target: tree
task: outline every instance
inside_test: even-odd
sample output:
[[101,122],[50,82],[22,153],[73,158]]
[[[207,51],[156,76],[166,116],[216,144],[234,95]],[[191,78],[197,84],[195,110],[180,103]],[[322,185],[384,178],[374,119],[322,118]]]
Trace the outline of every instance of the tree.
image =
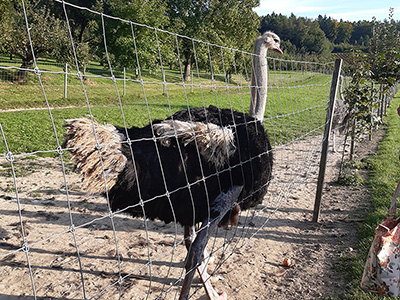
[[321,29],[325,34],[326,37],[333,43],[336,39],[338,34],[339,22],[338,22],[330,17],[319,15],[317,20]]
[[264,16],[261,21],[261,26],[262,30],[271,30],[278,34],[283,41],[284,46],[286,41],[290,41],[290,48],[295,47],[295,51],[290,54],[295,55],[301,53],[302,55],[311,54],[326,55],[332,51],[332,45],[325,36],[324,32],[320,28],[319,23],[310,19],[301,17],[297,18],[293,13],[289,18],[280,14],[278,15],[274,13],[270,15]]
[[393,10],[391,7],[389,14],[389,18],[383,22],[378,22],[374,17],[373,22],[373,32],[369,47],[368,58],[371,66],[372,78],[375,82],[382,84],[386,90],[398,81],[400,80],[400,34],[396,23],[393,19]]
[[[250,50],[252,44],[257,34],[257,29],[259,22],[258,15],[252,10],[259,5],[259,0],[168,0],[168,15],[170,19],[170,24],[171,31],[179,32],[182,35],[234,48]],[[184,67],[184,81],[190,80],[190,69],[193,62],[193,45],[188,39],[182,39],[180,45],[181,53],[184,59],[183,63]],[[200,52],[206,53],[204,50]],[[206,56],[203,61],[206,61]]]
[[[51,54],[59,39],[66,35],[65,28],[63,22],[52,15],[47,7],[41,4],[39,0],[35,0],[26,3],[26,11],[29,27],[29,31],[31,38],[33,51],[36,58],[42,56]],[[12,0],[12,5],[8,6],[7,26],[0,29],[0,40],[4,42],[4,51],[12,55],[14,55],[22,59],[21,69],[29,68],[33,63],[33,55],[30,42],[28,37],[23,8],[20,2]],[[25,71],[21,70],[19,74],[20,79],[24,79]]]
[[[393,19],[393,9],[390,8],[389,19],[379,23],[374,17],[373,24],[372,36],[370,40],[368,53],[363,53],[359,51],[354,54],[354,60],[347,67],[346,73],[351,79],[344,94],[345,101],[349,107],[348,121],[351,126],[349,133],[353,139],[359,138],[366,132],[371,133],[373,126],[380,122],[385,103],[381,97],[379,100],[378,92],[373,83],[378,83],[381,87],[379,95],[381,96],[400,80],[400,34],[398,29],[398,25]],[[379,107],[382,114],[378,116],[372,112]]]
[[[104,17],[105,36],[107,43],[107,48],[112,64],[121,67],[126,67],[137,68],[136,53],[133,38],[133,33],[135,36],[138,56],[139,56],[141,67],[145,68],[154,69],[159,65],[157,42],[156,40],[155,31],[147,27],[136,25],[136,23],[146,24],[146,25],[160,29],[165,29],[169,22],[168,16],[166,14],[166,6],[165,2],[156,0],[138,1],[109,0],[107,1],[98,1],[94,9],[100,12],[134,22],[132,26],[128,23]],[[95,20],[91,23],[91,34],[92,36],[91,47],[95,49],[102,62],[106,64],[105,50],[103,36],[103,27],[101,18],[94,14],[91,19]],[[159,42],[160,47],[170,49],[172,46],[171,40],[167,41],[164,40]],[[161,50],[162,54],[171,53],[171,51]],[[169,59],[164,57],[166,61]]]
[[359,21],[354,23],[353,24],[353,30],[350,41],[351,44],[366,45],[368,44],[369,39],[372,35],[372,29],[373,25],[372,22],[368,21]]
[[339,22],[337,36],[334,42],[337,44],[343,43],[347,43],[350,41],[352,34],[353,30],[353,26],[352,23],[348,22],[343,22],[342,20]]
[[[59,63],[68,63],[72,66],[76,65],[75,57],[78,64],[79,70],[83,70],[84,80],[86,73],[86,68],[90,61],[97,58],[96,53],[96,46],[93,42],[95,39],[92,28],[94,22],[91,18],[91,13],[85,10],[79,9],[65,4],[65,13],[62,4],[55,2],[46,3],[49,8],[50,12],[54,14],[63,24],[67,24],[66,15],[68,18],[68,23],[70,30],[70,32],[65,28],[64,34],[59,36],[55,43],[54,49],[51,54]],[[98,2],[97,0],[86,0],[83,4],[76,0],[70,0],[69,3],[79,5],[83,5],[88,8],[93,9]],[[73,51],[72,42],[75,50],[75,56]]]
[[[13,4],[12,0],[5,0],[0,2],[0,53],[6,53],[10,43],[12,35],[12,22]],[[12,57],[12,53],[10,56]]]

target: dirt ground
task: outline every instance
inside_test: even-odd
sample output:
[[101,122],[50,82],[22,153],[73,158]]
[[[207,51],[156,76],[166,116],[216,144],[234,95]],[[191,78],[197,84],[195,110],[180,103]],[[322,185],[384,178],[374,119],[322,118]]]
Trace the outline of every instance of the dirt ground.
[[[14,162],[18,192],[18,202],[9,163],[5,160],[0,161],[0,299],[40,299],[174,299],[179,291],[186,251],[182,241],[182,228],[178,225],[135,219],[119,214],[109,218],[107,204],[104,198],[85,194],[81,189],[78,175],[73,173],[69,164],[65,165],[66,175],[64,180],[60,158],[35,158],[17,157]],[[242,213],[238,227],[226,231],[220,229],[209,241],[208,248],[213,260],[209,266],[209,272],[215,271],[211,280],[218,292],[226,291],[229,299],[326,299],[330,297],[340,297],[347,284],[335,266],[341,256],[354,255],[355,249],[357,224],[367,208],[368,191],[361,186],[338,186],[336,181],[341,153],[329,151],[328,164],[323,193],[320,223],[311,223],[322,137],[314,137],[275,149],[274,178],[265,201],[254,210]],[[381,137],[382,133],[374,136],[373,141],[358,146],[359,159],[376,150],[376,141]],[[197,275],[192,286],[193,299],[207,299]],[[283,261],[286,257],[292,260],[291,267],[283,267]],[[360,169],[360,177],[366,176]],[[66,195],[65,181],[69,191]]]

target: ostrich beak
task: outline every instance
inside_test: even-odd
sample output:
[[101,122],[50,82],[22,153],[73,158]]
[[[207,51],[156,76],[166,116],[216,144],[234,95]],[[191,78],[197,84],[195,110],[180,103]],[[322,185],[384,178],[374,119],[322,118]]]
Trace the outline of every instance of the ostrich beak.
[[282,55],[283,53],[283,52],[280,48],[280,44],[279,43],[275,43],[273,49],[275,51]]

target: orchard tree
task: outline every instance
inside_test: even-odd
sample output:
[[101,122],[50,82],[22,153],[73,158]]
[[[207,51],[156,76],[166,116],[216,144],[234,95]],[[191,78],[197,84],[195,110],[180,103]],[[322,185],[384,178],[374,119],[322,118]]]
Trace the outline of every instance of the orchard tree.
[[[107,1],[98,1],[94,8],[97,11],[110,15],[118,17],[124,20],[132,21],[132,24],[125,22],[104,17],[105,36],[110,59],[112,64],[120,67],[137,68],[136,54],[133,36],[135,36],[137,51],[141,67],[153,70],[159,65],[159,57],[158,48],[155,30],[150,28],[151,27],[162,29],[166,27],[169,21],[166,12],[166,6],[165,2],[156,0],[140,1],[109,0]],[[92,40],[91,47],[95,49],[96,53],[104,64],[106,64],[102,19],[94,14],[91,19],[95,20],[90,24]],[[167,55],[172,52],[168,49],[173,45],[171,41],[164,40],[165,36],[160,32],[160,39],[159,43],[162,55]],[[167,61],[171,58],[163,56],[163,60]],[[145,24],[148,26],[141,26],[137,24]]]
[[[79,69],[83,74],[85,79],[87,65],[88,65],[90,61],[98,59],[96,55],[96,45],[94,42],[93,28],[94,22],[93,17],[91,12],[73,6],[65,5],[65,12],[61,3],[53,2],[48,3],[50,11],[61,20],[65,28],[64,33],[56,40],[54,49],[50,56],[54,57],[59,63],[69,63],[74,69],[77,61]],[[70,0],[69,2],[76,5],[81,5],[93,10],[98,2],[97,0],[89,0],[84,2],[76,0]],[[66,25],[67,21],[66,16],[68,17],[69,32]],[[75,56],[73,51],[72,42],[75,50]]]
[[381,85],[381,92],[385,93],[395,84],[400,80],[400,35],[396,23],[393,19],[393,9],[391,9],[389,15],[389,19],[383,22],[379,22],[373,19],[373,31],[369,46],[369,52],[366,54],[359,51],[354,54],[354,59],[350,65],[349,63],[345,72],[351,79],[344,94],[345,101],[348,106],[348,121],[351,126],[348,134],[354,139],[360,138],[363,134],[367,133],[371,134],[372,128],[381,121],[379,116],[373,114],[373,111],[380,106],[378,95],[379,94],[373,83],[377,83]]
[[[41,5],[40,1],[36,0],[25,4],[27,18],[29,26],[29,31],[31,38],[33,51],[36,58],[47,55],[51,55],[59,39],[66,35],[65,28],[63,22],[55,17],[46,6]],[[27,28],[22,4],[18,1],[12,1],[12,5],[8,6],[7,25],[0,30],[0,39],[3,43],[5,52],[18,57],[22,59],[22,63],[21,68],[23,69],[31,67],[33,63],[33,55],[27,32]],[[22,69],[19,74],[20,79],[24,79],[25,73]]]
[[[259,23],[258,15],[252,10],[259,5],[259,0],[168,0],[168,15],[170,19],[170,25],[171,31],[177,32],[182,35],[234,48],[250,50],[257,34],[257,30]],[[180,51],[183,58],[184,72],[184,81],[190,80],[190,73],[194,58],[193,47],[192,42],[187,39],[182,39],[180,45]],[[197,57],[203,65],[207,65],[207,56]],[[232,59],[227,62],[227,65],[231,65]],[[199,53],[208,53],[205,51],[199,51]],[[230,72],[229,66],[225,71]],[[215,67],[222,68],[216,64]]]
[[394,10],[391,8],[389,12],[389,18],[383,22],[379,22],[375,19],[373,19],[373,32],[370,44],[368,56],[369,62],[371,64],[372,78],[375,82],[383,85],[385,91],[391,87],[394,84],[400,80],[400,33],[396,23],[393,19]]
[[[9,44],[11,40],[12,24],[12,14],[14,11],[13,2],[10,0],[5,0],[0,2],[0,53],[6,53],[8,48],[9,48]],[[12,59],[12,54],[10,54],[10,58]]]

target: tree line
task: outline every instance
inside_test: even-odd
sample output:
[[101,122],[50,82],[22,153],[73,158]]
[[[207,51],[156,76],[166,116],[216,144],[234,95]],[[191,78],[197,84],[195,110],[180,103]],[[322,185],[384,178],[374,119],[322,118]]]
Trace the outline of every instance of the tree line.
[[[138,26],[137,23],[220,45],[251,52],[255,36],[267,30],[272,30],[282,38],[282,48],[287,58],[297,58],[315,61],[323,61],[332,60],[332,53],[359,51],[368,52],[374,45],[373,37],[375,28],[380,24],[390,24],[394,30],[400,31],[400,23],[390,19],[380,22],[375,20],[352,22],[337,20],[321,15],[316,19],[297,17],[293,14],[288,17],[281,14],[272,13],[260,18],[253,10],[259,5],[259,0],[151,0],[145,1],[107,0],[67,1],[72,4],[82,6],[107,15],[116,16],[135,23],[131,24],[107,18],[66,4],[67,22],[62,3],[48,0],[25,1],[26,10],[34,51],[36,57],[51,57],[62,63],[75,62],[70,33],[74,42],[76,59],[83,68],[92,60],[101,61],[104,65],[109,58],[114,66],[133,68],[138,68],[135,53],[139,54],[141,67],[150,69],[157,68],[160,47],[163,62],[173,67],[177,65],[177,50],[187,79],[194,64],[195,54],[200,68],[207,68],[210,64],[205,45],[195,45],[200,48],[194,53],[191,39],[177,39],[173,36],[159,32],[158,36],[147,27]],[[25,23],[25,17],[21,2],[16,0],[2,0],[0,4],[0,54],[21,59],[23,68],[31,66],[33,59]],[[227,57],[225,73],[229,74],[232,70],[232,58]],[[107,39],[108,59],[105,54],[103,30]],[[136,50],[132,41],[132,33],[136,38]],[[221,63],[215,62],[217,69]]]
[[370,20],[361,20],[356,22],[344,21],[342,20],[338,21],[329,17],[320,15],[314,20],[302,17],[297,17],[293,14],[288,17],[281,14],[273,13],[262,17],[261,22],[261,31],[269,29],[277,33],[283,39],[283,48],[292,56],[311,56],[312,59],[322,60],[331,57],[331,53],[344,53],[359,50],[367,53],[373,34],[373,29],[380,23],[393,23],[394,28],[400,31],[400,22],[394,21],[388,10],[388,19],[380,22],[374,19]]
[[[164,64],[176,64],[178,49],[187,77],[194,62],[193,46],[189,39],[179,39],[178,46],[174,36],[158,32],[158,36],[150,28],[136,25],[139,23],[185,36],[237,49],[251,49],[254,40],[258,33],[259,16],[252,10],[259,4],[258,0],[168,0],[164,1],[154,0],[143,1],[105,0],[90,0],[86,1],[70,0],[69,3],[86,7],[99,12],[136,23],[132,24],[108,18],[101,19],[101,15],[67,5],[66,10],[69,22],[67,22],[62,4],[54,1],[33,0],[25,1],[27,15],[34,51],[36,57],[46,56],[55,58],[59,62],[74,62],[75,58],[71,43],[71,33],[75,48],[76,57],[80,65],[85,66],[91,60],[106,62],[103,30],[107,39],[107,48],[111,62],[115,66],[137,68],[136,53],[140,56],[141,67],[151,69],[157,66],[159,46]],[[0,3],[0,53],[23,59],[23,68],[32,64],[32,55],[25,24],[24,12],[20,0],[5,0]],[[205,66],[209,65],[207,51],[198,51],[197,60]],[[133,41],[134,34],[136,42],[136,50]]]

